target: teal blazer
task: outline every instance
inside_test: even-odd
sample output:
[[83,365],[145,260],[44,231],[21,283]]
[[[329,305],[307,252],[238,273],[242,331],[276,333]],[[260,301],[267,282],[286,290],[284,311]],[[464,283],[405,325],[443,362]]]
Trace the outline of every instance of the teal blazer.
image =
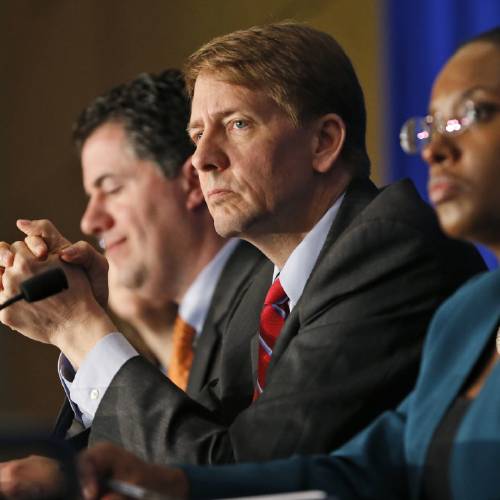
[[[459,393],[484,350],[493,348],[494,338],[500,322],[500,269],[475,278],[460,289],[440,307],[431,324],[424,348],[423,359],[416,387],[395,411],[387,411],[345,445],[330,455],[294,458],[263,464],[248,464],[207,468],[184,467],[190,481],[192,497],[206,498],[315,489],[321,489],[342,499],[366,498],[391,499],[421,498],[422,482],[427,452],[434,433],[444,415]],[[451,493],[454,499],[500,499],[500,363],[496,364],[478,396],[472,402],[458,427],[448,467]]]

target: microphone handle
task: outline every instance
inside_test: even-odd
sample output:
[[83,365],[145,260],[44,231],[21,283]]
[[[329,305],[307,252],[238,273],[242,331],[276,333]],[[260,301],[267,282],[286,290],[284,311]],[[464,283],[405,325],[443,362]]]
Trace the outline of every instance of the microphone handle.
[[24,296],[22,293],[12,297],[5,302],[1,304],[0,305],[0,310],[1,310],[18,301],[24,298]]
[[68,284],[66,276],[61,267],[55,267],[33,276],[20,284],[21,293],[12,297],[2,304],[0,304],[0,310],[1,310],[18,301],[24,299],[28,302],[33,302],[47,298],[68,288]]

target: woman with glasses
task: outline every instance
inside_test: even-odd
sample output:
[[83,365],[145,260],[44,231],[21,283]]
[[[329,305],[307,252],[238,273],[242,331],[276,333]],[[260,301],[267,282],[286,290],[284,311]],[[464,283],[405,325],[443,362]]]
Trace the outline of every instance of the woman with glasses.
[[[420,375],[415,389],[396,411],[387,412],[347,444],[329,456],[299,457],[279,462],[205,468],[192,466],[173,470],[147,464],[106,444],[87,452],[86,461],[93,464],[101,477],[120,476],[120,470],[134,469],[138,483],[182,496],[210,498],[312,489],[323,490],[342,499],[361,498],[396,499],[411,498],[438,499],[500,499],[500,305],[500,269],[474,279],[454,294],[438,311],[432,323],[425,347]],[[449,61],[437,78],[433,87],[428,117],[409,119],[401,133],[402,147],[409,153],[419,153],[430,167],[429,194],[444,231],[451,236],[485,244],[500,258],[500,27],[478,37],[461,47]]]

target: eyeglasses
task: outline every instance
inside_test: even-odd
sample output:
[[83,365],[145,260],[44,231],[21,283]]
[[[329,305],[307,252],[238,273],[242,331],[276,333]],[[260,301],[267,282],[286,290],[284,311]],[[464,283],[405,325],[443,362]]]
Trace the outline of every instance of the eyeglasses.
[[429,143],[435,133],[451,136],[458,135],[465,131],[472,125],[488,117],[494,112],[499,111],[500,107],[489,104],[477,104],[470,100],[465,102],[460,111],[455,118],[445,119],[441,114],[428,115],[424,117],[413,117],[406,121],[402,127],[400,134],[400,144],[403,150],[408,154],[420,154]]

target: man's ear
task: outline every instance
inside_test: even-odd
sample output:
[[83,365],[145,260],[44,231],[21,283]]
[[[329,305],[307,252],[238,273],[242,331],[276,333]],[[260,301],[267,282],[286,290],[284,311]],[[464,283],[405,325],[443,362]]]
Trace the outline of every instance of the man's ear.
[[313,153],[313,166],[314,170],[320,173],[325,173],[331,169],[339,157],[344,145],[346,134],[346,127],[342,118],[338,114],[330,113],[321,117],[316,121],[315,138]]
[[197,172],[191,162],[191,157],[189,157],[182,166],[180,174],[182,178],[182,186],[186,194],[185,202],[187,210],[193,211],[205,204],[205,202],[201,188]]

